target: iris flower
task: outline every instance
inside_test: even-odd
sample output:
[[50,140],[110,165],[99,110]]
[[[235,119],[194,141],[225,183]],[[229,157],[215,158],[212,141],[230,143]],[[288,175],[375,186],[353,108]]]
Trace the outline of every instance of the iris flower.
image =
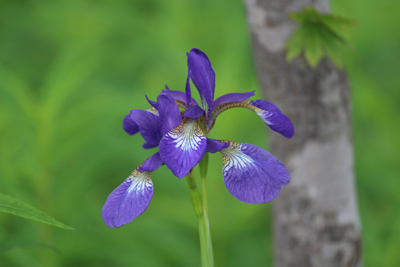
[[[214,125],[219,114],[228,109],[235,107],[240,107],[252,110],[273,130],[288,138],[294,136],[294,128],[290,120],[272,103],[262,100],[248,100],[255,92],[225,94],[214,101],[215,81],[215,75],[207,55],[198,49],[194,48],[187,54],[188,73],[185,92],[169,90],[167,86],[157,97],[157,102],[147,99],[152,107],[147,110],[133,110],[123,119],[123,128],[128,134],[133,135],[139,132],[145,141],[142,147],[147,149],[159,146],[159,151],[139,165],[126,180],[113,191],[108,197],[102,211],[103,220],[109,228],[119,227],[130,222],[145,211],[153,197],[153,184],[150,174],[164,164],[180,179],[188,174],[200,161],[206,152],[213,153],[220,152],[223,158],[222,171],[224,182],[229,192],[235,197],[243,202],[255,204],[269,202],[277,197],[282,186],[288,184],[290,180],[290,176],[285,166],[266,150],[251,144],[240,143],[232,141],[210,139],[206,138]],[[190,79],[198,90],[201,100],[201,107],[191,96]]]

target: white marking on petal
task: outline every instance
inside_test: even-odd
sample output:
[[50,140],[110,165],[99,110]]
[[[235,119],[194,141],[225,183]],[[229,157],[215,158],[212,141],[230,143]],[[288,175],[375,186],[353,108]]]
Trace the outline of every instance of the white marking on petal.
[[274,123],[273,123],[269,120],[267,119],[273,115],[272,113],[258,108],[257,108],[253,110],[257,113],[256,114],[260,116],[266,124],[270,125],[274,125]]
[[239,170],[243,169],[247,169],[249,166],[254,164],[254,161],[250,156],[243,153],[242,150],[248,148],[244,144],[240,144],[236,142],[231,142],[231,145],[227,148],[220,150],[223,155],[223,175],[226,176],[229,170],[233,167]]
[[127,190],[127,194],[130,194],[130,192],[134,191],[138,194],[140,191],[140,194],[144,196],[146,192],[149,192],[146,190],[150,190],[153,188],[153,184],[150,176],[151,172],[146,171],[144,172],[140,172],[136,170],[129,177],[128,179],[130,180],[131,184]]
[[183,122],[182,127],[177,127],[177,130],[173,130],[167,134],[172,138],[176,148],[181,148],[179,149],[187,151],[190,150],[197,150],[201,141],[201,136],[203,136],[203,134],[196,124],[196,120],[192,119],[187,122],[188,123],[184,123]]

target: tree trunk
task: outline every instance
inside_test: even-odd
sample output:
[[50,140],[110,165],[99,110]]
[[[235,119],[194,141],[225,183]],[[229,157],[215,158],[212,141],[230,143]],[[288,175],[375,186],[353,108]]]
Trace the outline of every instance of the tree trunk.
[[293,138],[289,140],[276,133],[270,133],[271,149],[273,154],[287,166],[291,175],[290,185],[284,186],[279,196],[274,202],[274,262],[276,267],[297,266],[335,267],[342,266],[361,266],[361,246],[360,227],[355,190],[353,164],[353,152],[350,105],[349,83],[345,72],[338,69],[329,59],[324,58],[316,68],[311,68],[302,56],[291,62],[286,62],[283,45],[296,26],[288,17],[288,13],[300,11],[304,6],[312,6],[320,12],[329,12],[329,0],[245,0],[251,36],[255,66],[265,99],[277,105],[293,122],[296,132]]

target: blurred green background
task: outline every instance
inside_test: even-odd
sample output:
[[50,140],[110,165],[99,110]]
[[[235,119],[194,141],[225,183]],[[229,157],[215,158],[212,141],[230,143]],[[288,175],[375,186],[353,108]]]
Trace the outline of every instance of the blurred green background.
[[[152,174],[155,190],[153,200],[143,215],[119,229],[110,229],[102,222],[101,209],[109,193],[127,177],[134,168],[158,149],[143,150],[141,135],[129,136],[122,129],[122,119],[132,109],[148,109],[144,94],[154,100],[166,83],[173,90],[184,90],[187,72],[185,53],[195,46],[206,52],[216,73],[216,97],[226,93],[257,90],[257,99],[260,95],[252,61],[244,7],[241,1],[221,1],[103,0],[99,1],[81,0],[38,1],[28,0],[0,1],[0,193],[16,197],[42,210],[77,230],[68,231],[0,212],[0,266],[200,266],[197,220],[192,209],[186,182],[178,179],[164,166]],[[400,196],[399,192],[400,104],[400,19],[396,0],[378,2],[373,0],[357,1],[332,0],[332,10],[355,19],[360,23],[352,31],[351,44],[354,49],[346,54],[346,65],[352,86],[354,137],[358,193],[363,230],[365,266],[400,266]],[[210,220],[214,246],[216,266],[270,266],[272,261],[271,204],[251,205],[240,202],[227,192],[221,176],[221,155],[210,156],[209,179]],[[267,149],[266,128],[260,119],[251,112],[233,109],[221,115],[210,137],[251,143]]]

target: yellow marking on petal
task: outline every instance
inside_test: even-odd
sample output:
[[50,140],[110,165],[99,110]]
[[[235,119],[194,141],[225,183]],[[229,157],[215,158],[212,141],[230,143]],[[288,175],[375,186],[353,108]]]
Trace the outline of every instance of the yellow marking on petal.
[[215,109],[214,110],[211,117],[212,121],[215,120],[218,115],[224,111],[231,108],[237,107],[241,107],[249,109],[257,113],[258,114],[263,112],[263,110],[250,104],[250,100],[243,100],[245,101],[237,102],[232,102],[220,105]]
[[145,111],[147,111],[157,116],[159,116],[159,113],[157,109],[153,107],[150,108]]
[[242,148],[244,149],[246,148],[246,144],[241,144],[237,142],[232,142],[231,140],[230,145],[230,146],[221,150],[221,152],[223,156],[223,172],[224,174],[232,168],[239,169],[246,168],[250,162],[250,164],[254,164],[254,160],[248,155],[242,152]]
[[188,105],[187,107],[186,103],[183,102],[175,99],[175,101],[178,106],[178,107],[182,108],[186,110],[188,109]]

